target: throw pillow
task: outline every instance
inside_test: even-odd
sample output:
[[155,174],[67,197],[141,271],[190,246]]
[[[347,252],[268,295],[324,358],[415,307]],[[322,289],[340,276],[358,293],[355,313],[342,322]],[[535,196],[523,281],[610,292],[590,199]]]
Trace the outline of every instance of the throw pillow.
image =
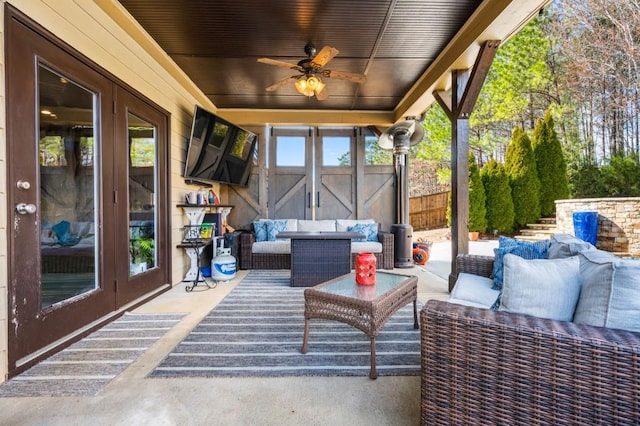
[[580,279],[580,259],[576,257],[557,259],[541,259],[527,260],[512,254],[505,254],[504,259],[504,285],[502,291],[499,310],[503,311],[530,315],[538,317],[564,321],[572,321],[580,293],[581,284]]
[[372,219],[336,219],[336,231],[341,232],[347,232],[349,227],[359,224],[374,223],[376,222]]
[[551,240],[547,239],[533,242],[525,241],[503,236],[499,236],[498,244],[500,248],[505,248],[519,246],[531,247],[546,257],[543,258],[548,258],[548,250],[550,246]]
[[255,237],[256,242],[262,242],[267,241],[267,223],[270,221],[260,221],[256,222],[253,222]]
[[640,332],[640,271],[640,261],[632,259],[622,259],[601,250],[586,250],[579,253],[580,263],[580,274],[582,281],[582,289],[573,322],[599,326],[622,329]]
[[365,241],[369,241],[378,242],[378,223],[372,223],[370,224],[357,224],[353,226],[350,226],[346,229],[350,232],[355,232],[360,233],[365,235],[365,238],[354,238],[353,241],[361,242]]
[[276,235],[279,233],[287,230],[287,220],[273,220],[268,222],[266,226],[267,236],[267,241],[276,241]]
[[506,254],[512,254],[528,260],[535,259],[546,259],[546,253],[538,250],[534,244],[520,244],[504,247],[499,247],[494,250],[494,261],[493,268],[494,290],[501,290],[503,285],[503,270],[504,266],[503,259]]
[[556,234],[551,237],[551,239],[547,257],[551,259],[556,258],[561,258],[573,256],[584,250],[596,250],[596,248],[591,244],[568,234]]
[[463,272],[459,273],[454,287],[451,292],[448,302],[471,306],[489,308],[494,304],[499,294],[497,290],[492,290],[493,281],[489,278],[482,276]]

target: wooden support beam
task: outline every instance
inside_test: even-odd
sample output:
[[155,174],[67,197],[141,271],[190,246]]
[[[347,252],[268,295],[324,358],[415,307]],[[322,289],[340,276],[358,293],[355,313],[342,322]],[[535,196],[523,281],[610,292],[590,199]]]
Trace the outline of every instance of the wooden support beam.
[[498,48],[501,42],[494,40],[489,40],[482,45],[477,57],[467,84],[462,98],[460,102],[460,114],[469,116],[473,110],[487,74],[490,68]]
[[500,42],[495,40],[489,40],[482,45],[472,70],[452,70],[451,96],[444,91],[435,91],[433,94],[436,100],[447,114],[452,123],[451,155],[452,219],[452,246],[451,273],[449,277],[449,290],[451,291],[457,277],[456,262],[456,256],[460,253],[466,254],[469,250],[468,232],[469,212],[469,177],[468,173],[469,139],[469,117],[473,109]]

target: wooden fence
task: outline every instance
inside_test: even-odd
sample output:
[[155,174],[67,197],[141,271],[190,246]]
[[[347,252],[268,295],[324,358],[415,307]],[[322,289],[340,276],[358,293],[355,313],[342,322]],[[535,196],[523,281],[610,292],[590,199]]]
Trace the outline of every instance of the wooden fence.
[[449,191],[416,197],[410,197],[409,202],[409,209],[410,223],[414,230],[419,230],[443,228],[447,227],[447,208]]

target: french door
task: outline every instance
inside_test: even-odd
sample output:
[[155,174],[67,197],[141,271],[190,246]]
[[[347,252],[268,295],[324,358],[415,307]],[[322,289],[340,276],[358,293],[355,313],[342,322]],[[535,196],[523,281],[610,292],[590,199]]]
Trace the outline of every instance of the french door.
[[119,86],[94,66],[28,26],[16,15],[7,20],[7,159],[8,203],[9,267],[8,303],[9,315],[9,372],[14,372],[61,345],[84,327],[100,319],[153,289],[168,283],[168,228],[166,207],[166,115]]
[[161,190],[167,186],[166,144],[159,143],[167,140],[167,130],[166,115],[154,109],[137,97],[118,87],[115,91],[115,160],[114,169],[117,207],[113,210],[116,218],[115,247],[115,267],[117,279],[116,304],[120,307],[164,283],[168,283],[168,237],[165,232],[170,228],[168,221],[167,203],[163,201],[166,197]]

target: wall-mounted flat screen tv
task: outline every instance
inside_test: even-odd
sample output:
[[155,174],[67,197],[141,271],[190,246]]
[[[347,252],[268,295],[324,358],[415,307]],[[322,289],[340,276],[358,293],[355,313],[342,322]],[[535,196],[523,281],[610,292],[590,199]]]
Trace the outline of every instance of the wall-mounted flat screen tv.
[[253,133],[239,127],[208,111],[196,104],[194,112],[191,132],[188,145],[184,174],[185,182],[197,184],[208,184],[214,182],[236,185],[247,186],[251,174],[257,142],[257,136]]

